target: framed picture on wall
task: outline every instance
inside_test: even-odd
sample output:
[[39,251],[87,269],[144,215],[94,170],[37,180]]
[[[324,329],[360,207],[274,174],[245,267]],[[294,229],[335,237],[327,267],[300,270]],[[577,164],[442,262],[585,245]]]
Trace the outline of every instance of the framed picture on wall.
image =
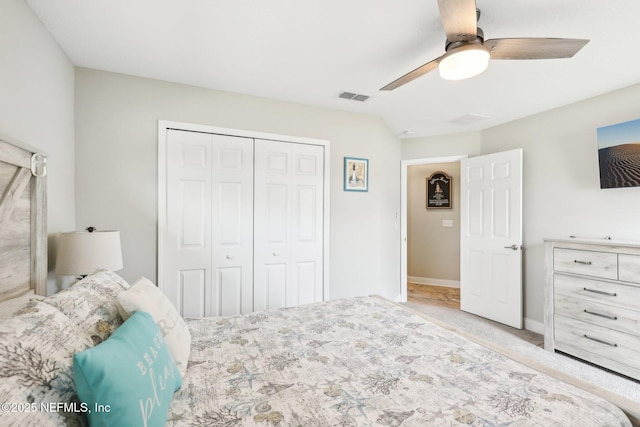
[[597,135],[600,181],[601,189],[609,188],[632,187],[640,186],[640,119],[597,128]]
[[368,159],[348,157],[344,157],[344,191],[353,191],[368,192]]
[[427,209],[436,208],[452,208],[452,202],[451,194],[452,184],[452,178],[443,172],[438,171],[433,173],[427,180],[426,186],[427,188],[427,202],[426,207]]

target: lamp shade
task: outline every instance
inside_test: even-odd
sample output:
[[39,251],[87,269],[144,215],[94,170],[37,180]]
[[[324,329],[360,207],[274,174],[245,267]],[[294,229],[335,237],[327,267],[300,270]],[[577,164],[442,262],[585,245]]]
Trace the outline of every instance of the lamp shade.
[[461,80],[475,76],[486,70],[490,56],[489,49],[481,44],[470,44],[461,46],[451,50],[441,59],[438,66],[441,77],[448,80]]
[[60,233],[58,252],[55,271],[56,275],[87,275],[100,268],[116,271],[123,268],[123,264],[119,231],[95,231],[91,232],[76,232]]

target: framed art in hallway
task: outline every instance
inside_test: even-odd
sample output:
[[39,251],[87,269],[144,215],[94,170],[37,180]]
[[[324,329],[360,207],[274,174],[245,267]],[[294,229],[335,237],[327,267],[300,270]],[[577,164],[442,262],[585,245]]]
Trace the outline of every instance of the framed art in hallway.
[[369,170],[368,165],[368,159],[348,157],[344,157],[344,191],[353,191],[368,192],[368,174]]
[[427,194],[427,200],[426,207],[427,209],[436,208],[445,208],[449,209],[452,208],[451,192],[452,184],[452,177],[443,172],[439,171],[434,173],[426,180]]

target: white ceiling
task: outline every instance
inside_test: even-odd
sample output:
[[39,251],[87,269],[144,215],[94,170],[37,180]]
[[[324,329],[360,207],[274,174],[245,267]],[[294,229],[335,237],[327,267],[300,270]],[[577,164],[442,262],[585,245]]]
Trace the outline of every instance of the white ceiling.
[[[317,106],[358,112],[380,116],[399,137],[411,130],[413,137],[451,133],[482,129],[581,100],[640,82],[640,63],[636,41],[640,17],[640,0],[589,1],[577,0],[476,0],[482,14],[479,24],[487,38],[522,37],[555,37],[584,38],[592,40],[572,59],[529,61],[491,61],[486,72],[470,80],[454,82],[440,79],[437,70],[393,91],[381,92],[379,88],[443,53],[445,38],[435,0],[25,0],[76,66],[96,69]],[[337,98],[342,91],[371,95],[364,103]],[[471,124],[456,124],[451,121],[468,115],[489,117]]]

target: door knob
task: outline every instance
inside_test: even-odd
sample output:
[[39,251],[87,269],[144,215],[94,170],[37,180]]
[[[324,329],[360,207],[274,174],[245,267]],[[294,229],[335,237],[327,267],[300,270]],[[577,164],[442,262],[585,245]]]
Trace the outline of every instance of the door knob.
[[280,255],[279,252],[275,251],[274,253],[273,251],[273,256],[279,256]]
[[506,246],[503,248],[507,249],[510,249],[516,251],[520,248],[518,245],[514,244],[510,246]]
[[234,256],[232,255],[228,255],[227,254],[226,259],[230,260],[234,259]]

